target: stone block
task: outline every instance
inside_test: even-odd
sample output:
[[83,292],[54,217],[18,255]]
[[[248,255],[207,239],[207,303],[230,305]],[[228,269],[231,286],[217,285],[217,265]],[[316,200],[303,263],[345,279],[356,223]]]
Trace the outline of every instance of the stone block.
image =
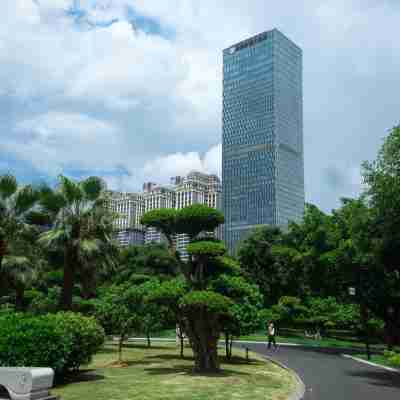
[[40,368],[18,367],[0,367],[0,389],[4,389],[0,391],[0,400],[4,398],[8,398],[12,400],[54,400],[58,398],[50,395],[50,390],[53,384],[54,372],[51,368]]

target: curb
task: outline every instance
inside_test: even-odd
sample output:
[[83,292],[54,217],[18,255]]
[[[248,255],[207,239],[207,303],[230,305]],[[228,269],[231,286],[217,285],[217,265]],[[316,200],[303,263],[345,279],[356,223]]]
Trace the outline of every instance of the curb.
[[259,355],[282,368],[292,373],[295,377],[297,381],[297,388],[294,393],[291,394],[288,398],[288,400],[302,400],[304,397],[306,390],[305,384],[298,374],[292,369],[288,367],[284,364],[281,362],[276,360],[269,356],[259,353],[255,352]]
[[342,357],[351,359],[358,362],[372,366],[378,368],[386,370],[391,372],[400,373],[400,369],[384,366],[373,362],[362,359],[358,357],[353,356],[346,354],[341,354]]

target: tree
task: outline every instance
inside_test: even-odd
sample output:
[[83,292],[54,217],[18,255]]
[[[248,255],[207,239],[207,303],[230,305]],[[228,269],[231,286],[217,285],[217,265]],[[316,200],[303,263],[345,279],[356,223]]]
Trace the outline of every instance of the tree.
[[262,306],[263,300],[262,296],[258,290],[258,286],[247,282],[242,276],[222,274],[212,282],[213,290],[231,299],[232,303],[230,307],[229,313],[223,323],[223,330],[225,338],[225,348],[227,360],[231,359],[232,353],[232,348],[233,338],[249,334],[255,331],[260,326],[260,311]]
[[[167,310],[170,320],[164,317],[167,323],[168,322],[179,324],[178,325],[180,332],[184,332],[184,317],[180,306],[180,302],[184,295],[188,293],[188,286],[186,280],[181,276],[176,278],[160,282],[157,286],[154,286],[152,290],[145,296],[145,302],[152,304],[152,303],[162,307]],[[182,334],[180,340],[180,353],[182,359],[184,355],[184,344]]]
[[35,249],[35,242],[39,232],[31,225],[29,225],[29,213],[33,211],[38,199],[38,191],[30,185],[23,186],[19,186],[15,177],[9,174],[0,176],[0,274],[3,286],[11,286],[15,291],[16,306],[17,310],[22,310],[24,305],[24,293],[25,289],[32,281],[41,263],[39,252]]
[[38,198],[38,192],[32,185],[19,186],[15,177],[10,174],[5,174],[0,176],[0,272],[1,274],[2,260],[9,250],[9,247],[13,241],[17,240],[21,232],[25,229],[27,224],[25,219],[37,202]]
[[163,316],[166,315],[165,307],[161,306],[161,307],[154,303],[147,301],[147,297],[159,288],[159,280],[154,278],[137,286],[139,304],[138,304],[136,310],[138,322],[138,327],[146,336],[148,347],[151,347],[151,342],[150,337],[153,332],[161,330],[163,326]]
[[126,285],[112,285],[103,292],[101,297],[91,301],[95,309],[94,314],[105,330],[106,334],[118,334],[118,362],[122,364],[122,350],[124,341],[128,338],[128,336],[138,325],[138,321],[137,306],[140,302],[140,294],[136,289]]
[[129,246],[121,250],[120,263],[116,274],[111,278],[117,282],[131,281],[132,283],[144,281],[149,279],[155,275],[161,279],[168,279],[177,275],[177,262],[176,257],[170,254],[167,247],[164,244],[153,243],[140,246],[139,245]]
[[379,152],[376,160],[371,163],[367,162],[363,163],[363,175],[364,181],[367,186],[365,194],[371,207],[373,223],[372,230],[375,238],[376,260],[381,266],[386,300],[380,307],[380,314],[385,322],[386,336],[390,347],[400,344],[400,255],[398,250],[400,246],[400,168],[400,124],[391,130]]
[[98,282],[112,276],[116,269],[116,265],[119,254],[119,248],[117,242],[112,239],[114,230],[113,223],[114,215],[106,209],[102,207],[96,207],[86,214],[86,218],[83,222],[82,239],[82,244],[80,250],[81,265],[78,271],[82,288],[82,296],[85,300],[96,297],[96,289]]
[[212,232],[223,222],[223,216],[220,212],[203,205],[197,204],[178,211],[167,211],[163,214],[157,213],[145,214],[141,221],[145,225],[159,229],[169,239],[171,254],[176,254],[173,245],[173,235],[180,233],[189,235],[190,243],[187,247],[189,258],[188,262],[180,261],[177,256],[177,262],[185,279],[188,292],[180,298],[177,307],[181,315],[180,319],[184,325],[184,330],[188,337],[193,351],[195,362],[194,370],[198,372],[215,372],[219,370],[219,362],[217,352],[217,345],[222,326],[222,321],[229,313],[229,308],[232,303],[230,299],[216,292],[209,286],[210,274],[216,259],[224,254],[226,250],[221,242],[208,238],[199,239],[200,235]]
[[85,264],[88,254],[95,255],[97,260],[101,257],[106,258],[106,253],[101,251],[111,239],[108,234],[104,232],[99,235],[97,229],[92,229],[92,224],[99,224],[96,216],[98,212],[104,213],[104,209],[105,193],[105,185],[101,179],[94,177],[90,177],[79,182],[75,182],[62,175],[59,178],[59,184],[56,190],[43,186],[40,192],[40,200],[41,210],[52,219],[52,229],[42,234],[38,242],[47,248],[62,248],[64,255],[64,265],[63,286],[60,301],[61,308],[67,310],[72,308],[73,289],[77,272],[81,270]]
[[171,209],[166,208],[164,209],[155,209],[148,212],[142,216],[141,220],[141,224],[155,228],[159,231],[163,233],[168,242],[169,247],[173,255],[175,255],[175,250],[173,237],[176,232],[176,209]]
[[273,251],[274,247],[280,243],[282,234],[279,228],[266,226],[255,230],[251,235],[244,240],[238,251],[238,258],[241,267],[248,279],[258,285],[264,297],[265,306],[271,305],[276,303],[280,297],[287,293],[287,289],[284,278],[282,280],[282,273],[286,273],[287,269],[286,265],[281,268],[282,264],[277,263],[277,258]]

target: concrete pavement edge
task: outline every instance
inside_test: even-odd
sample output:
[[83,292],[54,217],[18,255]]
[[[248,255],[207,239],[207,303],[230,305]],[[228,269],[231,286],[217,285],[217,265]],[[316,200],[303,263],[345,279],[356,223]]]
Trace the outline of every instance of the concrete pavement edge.
[[304,397],[306,390],[305,384],[298,374],[292,369],[287,366],[283,363],[274,359],[271,357],[267,355],[262,354],[255,351],[257,354],[265,358],[271,362],[288,371],[294,375],[297,381],[297,387],[294,393],[291,394],[288,398],[288,400],[302,400]]
[[346,354],[342,354],[342,357],[348,358],[358,362],[372,366],[386,370],[391,372],[400,373],[400,369],[394,368],[389,367],[385,366],[369,361],[363,359],[358,357],[353,356]]

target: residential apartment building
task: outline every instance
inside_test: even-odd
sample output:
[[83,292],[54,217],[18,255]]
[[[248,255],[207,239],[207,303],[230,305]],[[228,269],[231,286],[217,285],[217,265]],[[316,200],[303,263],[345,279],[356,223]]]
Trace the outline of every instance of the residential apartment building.
[[140,219],[144,211],[144,206],[141,194],[133,193],[128,193],[109,191],[109,195],[107,205],[111,211],[117,214],[117,218],[114,222],[115,232],[116,230],[115,237],[122,247],[135,244],[143,244],[145,239],[145,233],[143,228],[140,223]]
[[[221,204],[221,182],[218,176],[192,171],[186,177],[178,176],[171,178],[169,185],[158,185],[149,181],[143,185],[143,192],[138,194],[114,192],[111,193],[110,208],[121,216],[115,221],[116,235],[121,245],[146,243],[144,244],[165,242],[165,239],[160,232],[153,228],[145,228],[140,225],[140,219],[144,213],[155,209],[166,208],[171,208],[180,209],[195,204],[204,204],[214,208],[220,208]],[[175,236],[175,244],[183,259],[187,258],[186,247],[189,239],[185,234]],[[219,229],[216,236],[220,233]]]
[[[186,176],[188,177],[179,177],[178,183],[175,187],[176,204],[175,208],[180,209],[195,204],[203,204],[213,208],[220,208],[221,193],[222,191],[221,182],[217,175],[210,175],[195,171],[193,171]],[[187,257],[186,247],[189,241],[189,237],[183,233],[176,236],[176,247],[180,254],[182,259],[186,259]],[[217,229],[216,236],[221,232]]]
[[[144,191],[142,195],[143,201],[143,207],[144,213],[155,209],[166,208],[175,208],[175,197],[174,186],[170,185],[166,186],[160,186],[154,183],[145,183],[143,186]],[[145,244],[165,242],[165,238],[163,238],[162,234],[154,228],[146,228],[145,233]]]

